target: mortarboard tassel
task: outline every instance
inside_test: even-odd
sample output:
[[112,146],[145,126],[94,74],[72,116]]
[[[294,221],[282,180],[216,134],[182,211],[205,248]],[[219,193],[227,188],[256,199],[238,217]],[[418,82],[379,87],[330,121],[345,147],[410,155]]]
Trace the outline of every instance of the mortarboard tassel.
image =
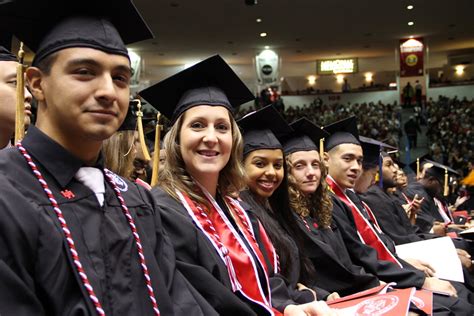
[[138,102],[136,116],[137,114],[137,121],[139,136],[140,143],[144,158],[148,161],[152,160],[151,159],[146,145],[143,127],[142,116],[143,118],[143,113],[141,110],[141,101],[138,99],[135,100]]
[[449,194],[449,188],[448,181],[449,183],[448,175],[448,171],[449,170],[445,169],[444,182],[444,193],[443,191],[444,196],[448,196]]
[[319,148],[320,152],[320,156],[321,162],[324,158],[324,142],[325,138],[321,138],[320,141]]
[[416,163],[416,173],[417,179],[420,175],[420,160],[421,159],[417,158]]
[[157,115],[156,129],[154,147],[154,153],[152,165],[152,176],[150,185],[153,187],[158,183],[159,164],[160,156],[160,136],[163,126],[159,124],[161,114],[159,111]]
[[23,42],[20,42],[20,46],[18,54],[19,64],[17,67],[17,71],[16,78],[17,82],[16,91],[16,105],[15,128],[15,136],[14,140],[16,144],[23,139],[25,132],[24,128],[25,124],[25,116],[24,93],[24,75],[23,56],[24,58]]

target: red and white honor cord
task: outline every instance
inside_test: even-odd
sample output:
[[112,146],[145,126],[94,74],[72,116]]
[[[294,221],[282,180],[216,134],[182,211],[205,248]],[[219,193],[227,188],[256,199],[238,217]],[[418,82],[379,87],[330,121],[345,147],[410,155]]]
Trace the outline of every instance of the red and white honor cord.
[[[25,159],[41,185],[51,204],[56,214],[61,226],[62,230],[65,235],[74,264],[81,279],[88,293],[90,298],[94,305],[98,315],[106,315],[99,300],[96,295],[92,286],[80,261],[79,255],[76,249],[72,236],[62,212],[53,194],[44,178],[25,148],[18,142],[17,147]],[[148,292],[154,309],[155,315],[159,316],[160,314],[155,297],[151,281],[146,264],[140,239],[133,219],[111,175],[111,171],[105,170],[106,177],[109,183],[113,188],[119,201],[130,226],[136,243],[141,264],[143,271]]]

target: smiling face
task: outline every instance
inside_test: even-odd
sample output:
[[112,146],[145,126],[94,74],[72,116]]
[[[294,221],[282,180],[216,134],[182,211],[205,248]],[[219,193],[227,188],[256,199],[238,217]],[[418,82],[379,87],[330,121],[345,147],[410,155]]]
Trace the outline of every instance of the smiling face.
[[362,167],[363,153],[361,145],[346,143],[337,146],[329,151],[326,158],[329,170],[329,174],[342,189],[353,188],[362,171]]
[[253,151],[246,156],[244,163],[244,167],[248,176],[248,180],[247,184],[250,190],[255,194],[263,198],[267,198],[271,196],[281,183],[284,176],[284,170],[283,166],[284,160],[282,150],[278,149],[261,149]]
[[214,106],[200,105],[188,109],[184,114],[183,120],[179,136],[179,140],[181,155],[188,173],[196,180],[201,183],[207,182],[205,177],[212,177],[218,179],[220,171],[225,167],[229,160],[232,147],[232,128],[229,111],[225,107],[219,106]]
[[291,165],[291,174],[295,181],[299,189],[303,194],[308,195],[314,193],[317,189],[320,184],[321,178],[321,162],[320,157],[318,152],[314,150],[310,151],[301,151],[292,153],[289,157],[289,161]]
[[129,81],[131,77],[131,71],[128,58],[121,55],[108,54],[99,50],[88,48],[67,48],[57,52],[49,73],[44,72],[34,66],[27,70],[27,75],[33,94],[39,102],[37,125],[42,131],[67,148],[73,146],[79,142],[92,142],[99,143],[111,136],[118,128],[124,119],[127,112],[129,101]]

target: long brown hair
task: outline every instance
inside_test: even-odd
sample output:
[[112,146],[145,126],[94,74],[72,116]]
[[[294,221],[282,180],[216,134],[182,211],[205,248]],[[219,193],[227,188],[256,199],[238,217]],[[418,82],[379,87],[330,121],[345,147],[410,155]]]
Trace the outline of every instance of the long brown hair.
[[133,152],[134,148],[133,148],[135,140],[135,131],[123,130],[125,131],[118,131],[109,138],[104,141],[102,145],[102,152],[104,156],[104,163],[105,167],[122,177],[127,179],[131,179],[131,175],[133,168],[133,161],[135,157]]
[[[180,133],[186,112],[184,112],[177,120],[166,135],[165,140],[166,161],[160,176],[160,186],[170,195],[178,201],[179,199],[175,190],[185,192],[195,201],[201,203],[207,203],[201,192],[196,186],[194,181],[187,171],[181,153],[179,141]],[[239,128],[230,112],[229,112],[232,134],[232,146],[229,160],[225,167],[219,172],[218,186],[221,194],[225,195],[229,194],[233,195],[245,187],[246,183],[246,177],[242,162],[243,141]]]
[[332,201],[330,196],[326,179],[327,173],[327,169],[323,162],[320,163],[321,175],[320,183],[316,191],[308,196],[305,195],[299,188],[297,182],[291,173],[293,166],[291,162],[291,154],[286,156],[286,161],[288,169],[288,188],[291,208],[299,215],[304,217],[306,216],[310,216],[316,220],[319,226],[326,228],[331,226],[332,218]]

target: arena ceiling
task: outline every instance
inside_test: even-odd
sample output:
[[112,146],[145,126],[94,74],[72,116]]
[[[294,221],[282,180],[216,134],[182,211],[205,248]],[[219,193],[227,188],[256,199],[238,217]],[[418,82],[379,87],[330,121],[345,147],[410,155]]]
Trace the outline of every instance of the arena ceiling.
[[[308,62],[320,58],[357,57],[377,57],[393,55],[399,39],[411,36],[422,36],[431,52],[447,51],[454,52],[474,50],[474,24],[472,18],[474,7],[474,0],[363,0],[359,1],[339,0],[258,0],[258,4],[250,6],[243,0],[134,0],[157,38],[131,46],[145,58],[148,66],[180,65],[198,61],[218,52],[231,64],[251,64],[253,57],[267,46],[279,53],[284,62]],[[267,33],[266,37],[259,36],[263,32]],[[414,7],[410,10],[406,8],[410,5]],[[407,24],[414,21],[412,27]]]

